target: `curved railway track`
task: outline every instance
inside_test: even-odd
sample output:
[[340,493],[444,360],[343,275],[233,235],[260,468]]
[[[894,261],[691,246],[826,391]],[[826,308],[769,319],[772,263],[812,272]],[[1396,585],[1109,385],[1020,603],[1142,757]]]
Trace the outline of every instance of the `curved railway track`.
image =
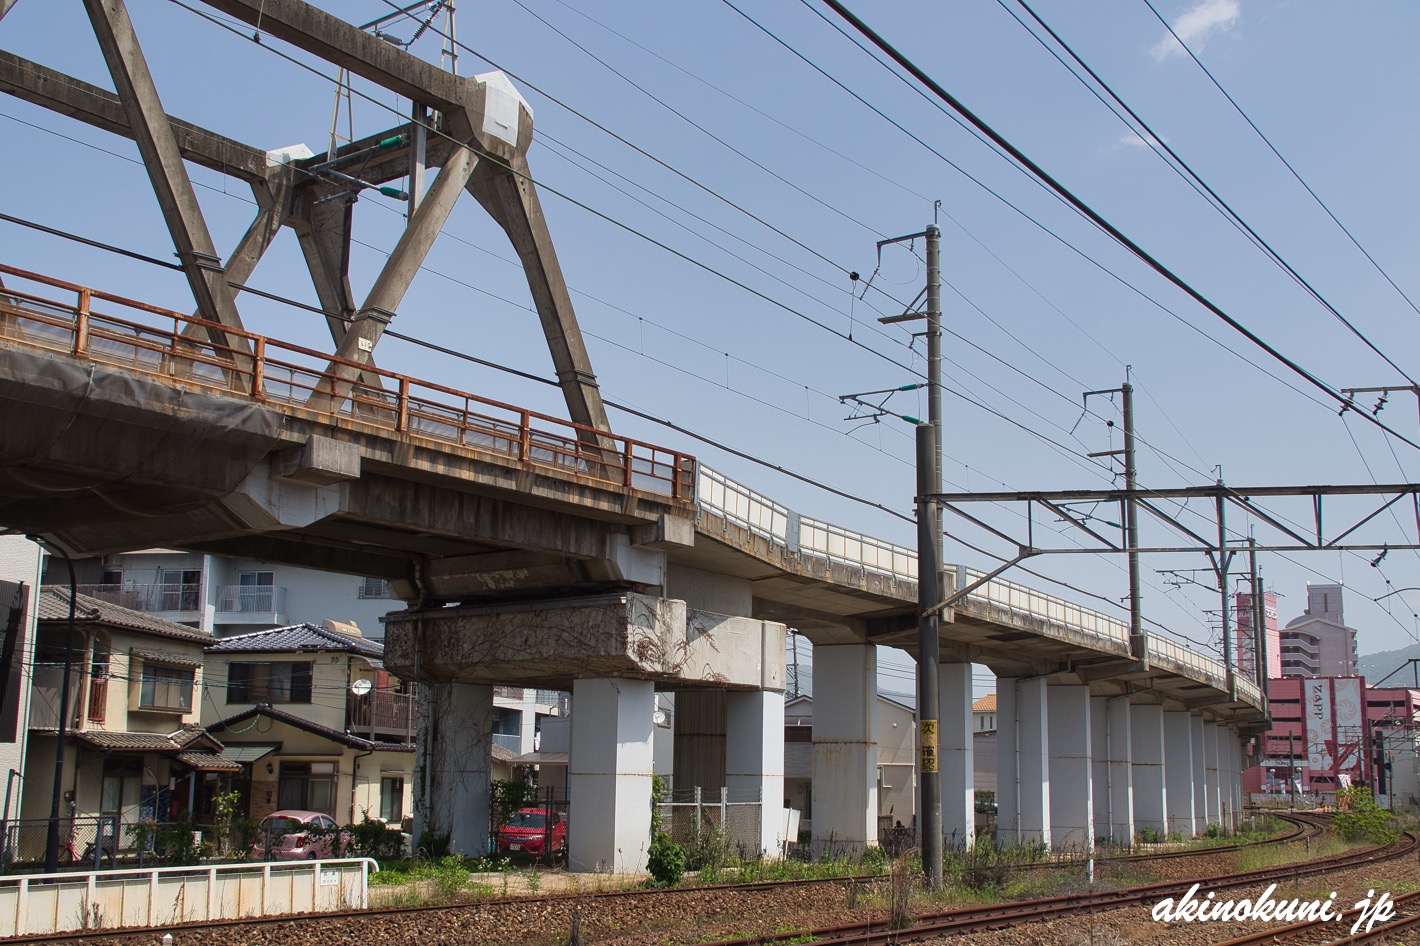
[[[536,897],[483,899],[465,904],[377,907],[364,910],[256,917],[171,924],[161,926],[95,929],[0,939],[0,944],[89,942],[99,937],[108,942],[135,940],[150,941],[161,934],[298,924],[302,925],[338,922],[342,920],[408,916],[416,924],[423,915],[543,902],[576,901],[580,902],[698,892],[747,892],[825,885],[848,887],[882,883],[882,876],[768,881],[658,890],[641,888],[589,892],[583,891],[552,893]],[[1317,837],[1324,831],[1324,822],[1313,815],[1274,815],[1294,826],[1288,833],[1260,841],[1180,851],[1096,858],[1097,863],[1137,862],[1213,855],[1264,844],[1291,843]],[[982,918],[984,924],[969,928],[986,928],[987,911],[1005,910],[1002,916],[1022,916],[1019,903],[1000,907],[971,908]],[[1082,859],[1018,865],[1023,868],[1079,869],[1084,863]],[[724,941],[728,943],[773,943],[817,931],[800,931],[779,936]],[[1096,909],[1129,901],[1109,901],[1109,894],[1099,894]],[[1080,903],[1080,897],[1052,899]],[[1069,911],[1041,914],[1043,919]],[[1172,889],[1178,882],[1154,886]],[[864,932],[862,923],[855,928]],[[848,942],[869,942],[859,939]]]

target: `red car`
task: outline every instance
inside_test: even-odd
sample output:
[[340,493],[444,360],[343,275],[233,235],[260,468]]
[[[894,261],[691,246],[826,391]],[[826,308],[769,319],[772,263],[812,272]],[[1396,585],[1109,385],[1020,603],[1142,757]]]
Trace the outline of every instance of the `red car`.
[[263,860],[269,856],[271,860],[297,860],[334,858],[342,856],[350,841],[349,832],[340,829],[331,817],[323,813],[300,810],[280,810],[267,815],[261,822],[252,850],[252,859]]
[[542,808],[525,808],[514,813],[510,820],[498,831],[497,844],[500,852],[522,852],[539,855],[549,851],[556,853],[566,849],[566,824],[559,813],[551,811],[549,827],[549,813]]

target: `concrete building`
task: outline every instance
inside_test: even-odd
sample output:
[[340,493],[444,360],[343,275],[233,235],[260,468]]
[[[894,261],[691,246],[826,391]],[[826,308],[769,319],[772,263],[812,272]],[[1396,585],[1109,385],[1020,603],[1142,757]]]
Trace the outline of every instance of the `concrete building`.
[[1363,678],[1290,678],[1269,680],[1273,727],[1254,741],[1256,763],[1242,774],[1245,792],[1281,799],[1296,795],[1311,803],[1330,802],[1338,788],[1354,785],[1369,785],[1382,803],[1406,810],[1415,810],[1420,803],[1420,784],[1417,780],[1416,749],[1420,726],[1420,690],[1400,687],[1368,688]]
[[1273,592],[1264,591],[1262,598],[1262,624],[1263,632],[1260,638],[1253,630],[1256,623],[1253,594],[1239,591],[1235,596],[1235,608],[1237,632],[1236,658],[1239,673],[1253,680],[1258,678],[1258,651],[1260,642],[1265,652],[1265,679],[1271,679],[1283,676],[1277,595]]
[[1339,584],[1307,584],[1307,608],[1303,615],[1291,620],[1278,634],[1282,677],[1336,677],[1353,676],[1357,671],[1357,646],[1356,631],[1345,625],[1342,600],[1344,587]]
[[[164,549],[149,549],[76,561],[78,592],[223,637],[303,623],[317,623],[329,619],[354,624],[376,639],[384,637],[380,617],[404,605],[391,597],[387,581],[249,559]],[[62,561],[50,561],[46,581],[55,584],[68,582]]]

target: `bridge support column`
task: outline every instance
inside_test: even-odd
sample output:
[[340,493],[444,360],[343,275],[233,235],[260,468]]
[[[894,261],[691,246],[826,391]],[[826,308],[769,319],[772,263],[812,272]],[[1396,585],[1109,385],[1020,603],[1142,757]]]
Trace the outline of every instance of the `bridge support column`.
[[1089,688],[1083,685],[1060,685],[1048,687],[1048,777],[1050,784],[1049,810],[1051,847],[1055,850],[1089,851],[1093,849],[1094,831],[1091,706]]
[[1165,740],[1163,707],[1152,704],[1138,704],[1131,707],[1131,749],[1134,821],[1137,830],[1150,829],[1162,839],[1168,832],[1166,812],[1168,805],[1165,771]]
[[1178,833],[1189,839],[1196,834],[1194,811],[1194,789],[1191,716],[1187,711],[1164,711],[1163,716],[1164,739],[1163,743],[1166,798],[1167,833]]
[[815,645],[813,653],[815,693],[813,732],[813,849],[815,857],[824,852],[855,856],[877,841],[878,798],[877,793],[876,677],[876,649],[871,645]]
[[772,691],[726,692],[725,783],[729,801],[759,799],[761,813],[759,843],[761,853],[768,858],[777,858],[782,855],[784,841],[783,834],[782,815],[784,784],[784,701],[782,693]]
[[1095,813],[1095,837],[1108,837],[1113,844],[1129,848],[1133,844],[1135,809],[1133,777],[1133,745],[1131,704],[1127,695],[1105,699],[1105,732],[1103,736],[1106,754],[1106,792],[1108,799],[1107,814]]
[[631,873],[645,868],[650,838],[650,800],[652,777],[652,734],[655,705],[654,684],[649,681],[607,678],[581,678],[574,680],[569,768],[570,796],[569,868],[574,871],[608,870]]
[[1044,677],[1027,678],[998,678],[998,788],[998,841],[1004,846],[1051,843],[1050,820],[1051,789],[1049,775],[1048,689]]
[[975,845],[975,789],[972,696],[972,669],[970,663],[946,663],[939,665],[939,726],[938,745],[944,850],[967,850]]
[[1206,830],[1208,822],[1208,801],[1209,795],[1205,752],[1204,721],[1200,715],[1190,714],[1190,740],[1192,756],[1192,777],[1194,784],[1193,800],[1194,810],[1194,828],[1195,836],[1201,836]]
[[416,744],[416,772],[425,773],[418,787],[412,829],[416,841],[426,831],[448,838],[451,852],[480,857],[486,853],[489,821],[490,768],[493,721],[493,687],[486,685],[459,683],[426,683],[421,686],[419,739]]
[[1219,769],[1219,727],[1216,722],[1208,721],[1203,724],[1204,778],[1206,789],[1206,803],[1205,824],[1223,826],[1222,786]]
[[1236,729],[1226,725],[1219,728],[1219,738],[1220,767],[1225,774],[1225,786],[1223,797],[1228,807],[1228,821],[1230,830],[1236,832],[1242,825],[1241,763],[1242,749],[1240,740]]

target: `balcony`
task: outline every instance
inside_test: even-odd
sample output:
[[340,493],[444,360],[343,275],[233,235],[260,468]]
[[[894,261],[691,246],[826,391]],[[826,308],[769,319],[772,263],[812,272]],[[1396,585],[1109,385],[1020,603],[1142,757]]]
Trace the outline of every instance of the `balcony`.
[[[58,711],[64,666],[60,664],[36,664],[32,671],[30,714],[30,729],[57,730],[60,716]],[[82,676],[77,670],[70,674],[69,710],[66,716],[68,727],[75,727],[78,721]]]
[[494,744],[502,747],[516,754],[522,754],[521,743],[521,735],[517,734],[493,733],[492,736]]
[[350,722],[348,728],[351,734],[374,741],[405,744],[413,742],[417,727],[415,699],[413,694],[392,692],[384,690],[373,690],[362,696],[351,694],[347,696],[347,716]]
[[151,584],[94,584],[77,586],[77,592],[129,609],[152,614],[179,623],[200,621],[203,604],[203,591],[201,583],[155,583]]
[[286,612],[287,587],[266,585],[238,585],[234,586],[219,586],[216,609],[216,623],[223,624],[284,625],[289,623]]

